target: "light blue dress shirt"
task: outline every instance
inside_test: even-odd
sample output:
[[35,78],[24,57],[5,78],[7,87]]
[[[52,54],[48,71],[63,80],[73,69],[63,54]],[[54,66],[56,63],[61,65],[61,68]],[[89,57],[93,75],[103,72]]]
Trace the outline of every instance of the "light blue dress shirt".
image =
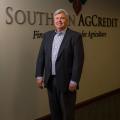
[[55,75],[56,74],[55,65],[58,54],[60,47],[64,37],[66,30],[60,32],[56,32],[56,35],[54,37],[52,47],[52,54],[51,58],[52,62],[52,75]]

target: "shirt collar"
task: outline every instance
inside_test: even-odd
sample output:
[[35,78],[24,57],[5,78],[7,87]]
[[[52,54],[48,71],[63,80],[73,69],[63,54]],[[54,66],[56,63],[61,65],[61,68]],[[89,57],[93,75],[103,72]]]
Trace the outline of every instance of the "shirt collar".
[[58,34],[65,34],[67,29],[66,27],[65,29],[59,32],[55,30],[55,33]]

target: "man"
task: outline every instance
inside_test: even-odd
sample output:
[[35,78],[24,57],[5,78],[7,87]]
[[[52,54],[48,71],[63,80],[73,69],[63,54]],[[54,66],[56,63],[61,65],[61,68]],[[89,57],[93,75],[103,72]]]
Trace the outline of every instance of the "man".
[[76,91],[79,87],[79,83],[82,71],[84,56],[82,38],[80,33],[70,30],[68,27],[69,19],[68,21],[69,16],[67,12],[63,9],[58,9],[60,10],[55,11],[54,16],[53,15],[54,19],[55,30],[50,31],[45,33],[44,36],[41,46],[36,65],[36,81],[37,85],[39,88],[43,88],[43,86],[47,87],[48,93],[49,102],[52,119],[53,120],[74,120],[75,111],[76,95]]

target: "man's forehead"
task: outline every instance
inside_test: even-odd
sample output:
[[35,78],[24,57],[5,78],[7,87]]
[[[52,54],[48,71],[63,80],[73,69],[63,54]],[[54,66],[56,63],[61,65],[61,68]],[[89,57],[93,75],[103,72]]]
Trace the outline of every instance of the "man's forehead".
[[64,12],[62,12],[57,14],[53,17],[62,16],[66,16]]

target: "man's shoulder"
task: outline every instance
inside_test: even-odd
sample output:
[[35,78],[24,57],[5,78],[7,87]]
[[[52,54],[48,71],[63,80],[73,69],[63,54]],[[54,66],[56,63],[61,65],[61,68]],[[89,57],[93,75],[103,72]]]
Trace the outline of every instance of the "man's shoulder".
[[55,30],[50,30],[46,32],[43,34],[47,35],[51,34],[55,32]]
[[51,37],[55,32],[55,30],[49,30],[51,31],[44,32],[43,36],[43,40],[44,39]]
[[73,30],[69,28],[68,27],[68,31],[72,34],[70,35],[81,35],[81,33],[77,31]]

